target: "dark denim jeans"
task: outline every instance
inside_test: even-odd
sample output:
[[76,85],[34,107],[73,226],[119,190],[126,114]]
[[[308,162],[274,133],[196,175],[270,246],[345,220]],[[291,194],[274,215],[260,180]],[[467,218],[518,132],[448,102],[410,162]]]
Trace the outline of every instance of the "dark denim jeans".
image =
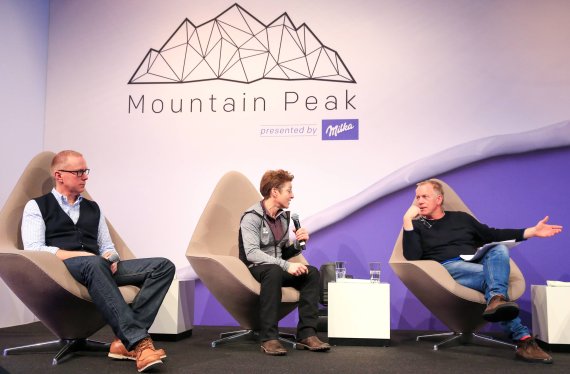
[[297,339],[301,340],[316,335],[316,331],[318,315],[318,306],[320,286],[319,283],[319,270],[312,266],[307,266],[309,273],[298,276],[294,276],[283,270],[280,266],[272,264],[265,264],[263,265],[254,266],[249,269],[254,278],[261,283],[260,300],[260,318],[261,324],[260,339],[262,342],[278,338],[278,332],[279,312],[282,295],[281,287],[293,287],[300,291],[300,298],[298,306],[298,313],[299,319],[297,329]]
[[[487,304],[494,295],[502,295],[508,298],[508,284],[510,272],[509,253],[509,249],[503,245],[498,245],[488,250],[479,263],[460,260],[449,262],[443,265],[457,282],[466,287],[477,290],[485,294]],[[503,329],[514,340],[519,340],[525,336],[530,335],[528,328],[522,324],[521,319],[518,317],[510,321],[499,322]]]
[[[137,259],[120,261],[116,272],[112,275],[109,262],[99,256],[82,256],[64,260],[65,265],[75,279],[86,287],[94,303],[116,335],[125,345],[128,350],[132,350],[138,341],[148,336],[148,330],[152,324],[175,274],[175,267],[168,259],[160,258]],[[118,288],[118,286],[133,285],[139,287],[140,291],[130,306],[125,301]]]

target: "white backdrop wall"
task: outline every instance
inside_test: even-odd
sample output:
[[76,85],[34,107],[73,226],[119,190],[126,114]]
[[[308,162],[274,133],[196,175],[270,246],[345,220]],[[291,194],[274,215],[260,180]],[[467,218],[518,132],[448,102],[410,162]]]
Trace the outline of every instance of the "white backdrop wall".
[[[352,1],[330,0],[274,2],[248,0],[237,3],[219,0],[119,1],[58,0],[46,1],[9,1],[0,1],[0,28],[3,53],[0,63],[2,180],[0,199],[2,204],[27,161],[40,150],[78,149],[84,153],[93,171],[88,187],[137,256],[165,255],[181,267],[187,265],[184,253],[194,227],[216,182],[227,170],[240,170],[256,183],[265,169],[282,167],[294,171],[296,197],[292,207],[303,218],[315,217],[340,201],[351,198],[396,171],[450,148],[484,138],[535,130],[570,119],[570,81],[568,37],[570,33],[570,2],[564,0],[532,1],[407,0]],[[198,55],[191,49],[212,51],[206,59],[216,73],[218,62],[231,55],[232,47],[226,42],[220,51],[212,46],[207,22],[216,18],[224,39],[245,40],[243,16],[257,32],[261,24],[274,26],[282,21],[299,29],[270,27],[270,50],[283,66],[280,76],[299,77],[315,63],[315,42],[322,43],[346,80],[352,76],[355,82],[338,82],[339,77],[298,80],[261,80],[244,84],[264,67],[259,60],[268,56],[249,46],[240,50],[241,61],[222,76],[230,80],[204,80],[209,68],[203,63],[187,77],[202,81],[164,84],[178,73],[184,78],[194,66],[180,66]],[[134,73],[144,64],[148,51],[178,45],[181,34],[173,34],[187,17],[185,27],[200,26],[200,40],[190,37],[189,48],[163,50],[149,74]],[[347,123],[358,123],[358,140],[321,140],[323,120],[343,120]],[[298,39],[309,44],[305,66],[286,60],[295,57],[295,42],[288,35],[302,35],[304,23],[316,37]],[[285,136],[261,136],[267,129],[295,130]],[[2,283],[0,301],[15,305]],[[49,57],[45,71],[49,18]],[[326,67],[321,66],[313,72],[317,77]],[[11,318],[19,313],[7,312],[2,318]],[[202,109],[190,106],[201,99]]]
[[[43,150],[43,140],[46,82],[46,69],[48,44],[49,0],[1,0],[0,8],[0,83],[0,206],[3,206],[13,187],[27,163],[34,155]],[[0,302],[2,309],[0,316],[0,327],[24,323],[32,321],[33,316],[0,279]]]
[[[569,119],[570,81],[568,37],[570,30],[570,1],[466,0],[405,1],[401,0],[358,1],[330,0],[274,2],[243,0],[237,4],[266,26],[286,12],[296,28],[305,23],[323,44],[338,53],[356,83],[315,80],[261,80],[250,84],[218,80],[164,84],[169,78],[147,75],[139,81],[147,84],[128,84],[150,49],[160,50],[186,18],[195,26],[204,24],[227,10],[224,28],[238,38],[244,35],[231,22],[240,20],[234,2],[218,0],[122,1],[52,0],[48,73],[45,145],[46,150],[77,149],[84,153],[92,170],[88,188],[138,256],[166,255],[179,266],[187,266],[184,253],[193,229],[215,184],[227,170],[240,170],[256,183],[265,169],[284,168],[294,172],[296,197],[291,209],[308,218],[340,201],[353,196],[394,171],[447,148],[486,137],[533,130]],[[323,119],[359,119],[359,140],[328,141],[320,140]],[[208,39],[202,28],[201,45],[193,38],[188,49],[162,52],[173,71],[159,58],[162,67],[153,66],[153,72],[164,77],[189,73],[177,65],[192,53],[191,47],[204,49]],[[316,128],[316,136],[262,137],[263,128]],[[266,110],[253,109],[254,98],[264,98]],[[202,100],[203,108],[190,110],[192,98]],[[233,100],[236,104],[233,112],[223,105]],[[286,104],[297,94],[299,102]],[[242,57],[253,53],[242,49]]]

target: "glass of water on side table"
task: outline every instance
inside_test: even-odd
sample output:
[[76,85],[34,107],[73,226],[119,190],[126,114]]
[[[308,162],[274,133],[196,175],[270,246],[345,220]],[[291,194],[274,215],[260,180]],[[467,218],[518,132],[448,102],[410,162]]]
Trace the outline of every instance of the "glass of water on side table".
[[371,262],[369,263],[370,275],[370,282],[373,283],[380,283],[381,267],[381,263],[379,262]]
[[335,276],[336,282],[337,280],[346,278],[346,262],[344,261],[336,261],[335,264]]

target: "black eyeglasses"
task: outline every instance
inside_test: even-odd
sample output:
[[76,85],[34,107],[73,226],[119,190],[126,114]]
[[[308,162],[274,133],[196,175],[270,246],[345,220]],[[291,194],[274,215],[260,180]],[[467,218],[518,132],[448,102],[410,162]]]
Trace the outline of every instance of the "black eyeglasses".
[[85,175],[89,175],[90,171],[90,169],[81,169],[77,170],[57,170],[60,172],[65,172],[73,174],[78,177],[82,177],[85,173]]

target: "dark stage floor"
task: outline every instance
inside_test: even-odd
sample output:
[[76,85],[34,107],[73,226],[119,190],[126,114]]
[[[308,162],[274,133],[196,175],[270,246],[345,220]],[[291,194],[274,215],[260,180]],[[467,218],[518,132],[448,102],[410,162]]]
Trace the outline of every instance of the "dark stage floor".
[[[437,351],[432,350],[433,344],[427,341],[415,342],[416,331],[393,331],[390,347],[363,347],[337,346],[327,353],[290,350],[288,355],[283,357],[270,357],[259,352],[259,345],[252,341],[222,345],[216,348],[210,348],[210,342],[218,337],[219,333],[233,328],[196,326],[191,337],[175,342],[158,342],[157,346],[164,348],[169,356],[165,364],[155,373],[448,373],[452,372],[473,373],[566,373],[570,372],[570,353],[553,353],[554,365],[532,364],[514,360],[514,351],[507,348],[472,346],[460,346],[441,349]],[[9,373],[136,373],[135,363],[131,361],[113,361],[104,354],[76,354],[55,367],[50,364],[54,353],[37,353],[21,355],[11,355],[0,358],[0,374]],[[26,325],[0,329],[0,348],[4,348],[52,340],[53,336],[39,322]],[[113,337],[110,328],[104,328],[92,338],[109,342]]]

